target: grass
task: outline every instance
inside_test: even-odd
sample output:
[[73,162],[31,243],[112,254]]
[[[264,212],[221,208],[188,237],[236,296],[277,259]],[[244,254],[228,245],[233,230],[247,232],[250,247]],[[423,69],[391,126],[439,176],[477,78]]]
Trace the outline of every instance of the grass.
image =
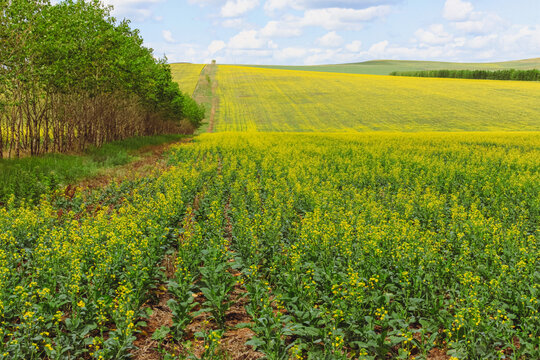
[[199,134],[213,131],[213,120],[215,112],[217,109],[219,104],[219,100],[216,96],[217,83],[216,80],[216,75],[218,68],[216,64],[210,64],[205,66],[203,70],[201,71],[197,85],[193,93],[193,97],[197,103],[201,104],[204,106],[206,118],[202,122],[201,126],[197,130],[195,134]]
[[387,75],[394,71],[411,71],[434,70],[446,69],[453,70],[492,70],[515,69],[522,70],[535,69],[540,69],[540,58],[522,60],[492,63],[459,63],[447,62],[425,61],[384,60],[379,60],[356,63],[346,64],[307,66],[258,66],[256,67],[289,70],[314,71],[322,72],[332,72],[358,74]]
[[220,66],[217,75],[220,104],[214,131],[433,131],[540,131],[540,84],[508,81],[412,78],[278,70],[236,66]]
[[35,201],[42,195],[60,187],[77,181],[81,179],[97,175],[103,170],[127,163],[136,158],[136,151],[148,146],[153,146],[182,139],[186,135],[159,135],[157,136],[135,137],[119,141],[108,143],[99,148],[93,148],[80,155],[64,154],[49,154],[42,156],[37,156],[18,159],[0,159],[0,204],[7,202],[13,194],[17,200],[24,199]]
[[171,68],[171,73],[174,81],[178,82],[181,90],[185,93],[192,95],[194,92],[198,82],[200,74],[203,69],[205,65],[203,64],[180,63],[170,64]]

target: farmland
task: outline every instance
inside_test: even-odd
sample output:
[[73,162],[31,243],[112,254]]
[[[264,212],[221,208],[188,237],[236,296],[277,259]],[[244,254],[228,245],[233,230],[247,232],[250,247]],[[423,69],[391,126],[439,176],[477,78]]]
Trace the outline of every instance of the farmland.
[[205,65],[199,64],[182,63],[180,64],[171,64],[171,72],[173,80],[179,83],[181,90],[189,95],[192,95],[197,85],[199,78],[201,72]]
[[[539,360],[540,354],[540,60],[539,28],[533,4],[456,0],[436,1],[191,1],[0,0],[0,360],[503,360]],[[272,63],[284,60],[297,64],[399,56],[424,59],[493,61],[518,56],[531,59],[485,63],[384,60],[316,66],[220,65],[224,62]]]
[[487,63],[463,63],[432,61],[416,61],[394,60],[375,60],[357,63],[328,65],[294,66],[285,66],[260,65],[256,67],[275,69],[326,72],[360,74],[383,75],[388,75],[394,71],[402,72],[409,71],[419,71],[447,69],[452,70],[499,70],[512,69],[523,70],[536,69],[540,68],[540,58],[529,59],[514,61]]
[[447,79],[407,78],[381,76],[292,71],[231,66],[219,66],[218,74],[220,105],[215,127],[216,131],[393,131],[447,131],[540,130],[540,83],[533,83]]
[[[176,146],[144,176],[115,180],[96,188],[70,187],[44,193],[36,204],[12,197],[0,210],[0,359],[259,359],[470,359],[489,358],[537,359],[539,355],[540,174],[540,137],[539,126],[540,83],[437,79],[424,79],[289,71],[217,65],[208,69],[202,84],[216,117],[208,132]],[[182,86],[192,86],[197,67],[189,65],[189,69],[175,72]]]
[[[228,348],[235,326],[231,301],[243,294],[249,339],[253,358],[341,358],[428,357],[441,353],[460,358],[535,358],[538,354],[539,303],[538,244],[540,143],[538,135],[525,133],[423,134],[329,134],[223,133],[202,135],[190,144],[177,146],[171,151],[168,170],[140,179],[116,184],[91,192],[59,192],[35,206],[7,207],[0,210],[1,250],[0,262],[1,356],[11,359],[92,357],[98,359],[124,358],[138,351],[132,347],[142,342],[159,288],[166,287],[170,297],[166,305],[172,312],[170,324],[153,332],[165,354],[196,354],[205,358],[243,358]],[[171,253],[173,267],[165,283],[159,265]]]

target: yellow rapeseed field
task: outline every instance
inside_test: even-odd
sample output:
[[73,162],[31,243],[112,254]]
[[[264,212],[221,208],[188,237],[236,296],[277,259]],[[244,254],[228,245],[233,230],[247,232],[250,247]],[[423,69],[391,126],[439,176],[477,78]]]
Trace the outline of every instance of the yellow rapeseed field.
[[529,82],[412,78],[281,70],[219,65],[217,75],[220,103],[214,131],[243,131],[247,130],[268,131],[490,131],[496,130],[511,131],[540,131],[540,83]]
[[[223,66],[218,71],[219,116],[214,128],[220,133],[198,135],[189,143],[175,145],[168,154],[170,166],[141,179],[133,178],[93,190],[65,189],[45,194],[37,204],[11,199],[0,207],[0,359],[134,359],[149,349],[165,359],[193,358],[218,360],[251,358],[284,359],[428,359],[442,354],[448,359],[540,359],[540,292],[540,133],[529,131],[437,131],[433,130],[539,130],[540,83],[403,78],[302,72]],[[249,327],[248,337],[237,336],[238,327]]]
[[196,87],[201,72],[205,65],[201,64],[179,63],[175,64],[171,64],[171,71],[174,81],[178,82],[181,90],[187,94],[192,95]]
[[[129,359],[137,338],[153,337],[163,345],[168,359],[178,359],[176,346],[189,354],[194,335],[204,347],[202,359],[243,359],[242,355],[223,354],[221,339],[238,324],[232,304],[245,308],[246,324],[254,333],[248,343],[270,359],[393,359],[430,358],[429,354],[442,352],[457,359],[538,359],[540,230],[540,136],[529,133],[351,133],[347,134],[234,132],[201,135],[188,144],[178,145],[170,152],[170,168],[147,178],[125,181],[94,192],[61,192],[44,197],[38,205],[15,206],[11,201],[0,212],[0,359]],[[155,302],[156,290],[169,292],[170,321],[149,335],[145,324]],[[169,281],[163,284],[164,254],[176,254]],[[207,326],[193,335],[188,330],[200,308]],[[243,299],[238,301],[238,289],[244,289]]]

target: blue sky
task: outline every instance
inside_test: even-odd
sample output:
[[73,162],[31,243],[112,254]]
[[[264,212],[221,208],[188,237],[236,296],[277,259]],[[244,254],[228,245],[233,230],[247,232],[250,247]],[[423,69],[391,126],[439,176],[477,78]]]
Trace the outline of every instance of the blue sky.
[[430,60],[471,62],[498,61],[540,57],[540,0],[270,0],[104,0],[103,2],[115,6],[114,16],[131,19],[133,27],[140,29],[146,45],[154,49],[156,56],[166,55],[171,63],[182,61],[201,63],[215,59],[220,63],[247,64],[320,64],[354,62],[376,59]]

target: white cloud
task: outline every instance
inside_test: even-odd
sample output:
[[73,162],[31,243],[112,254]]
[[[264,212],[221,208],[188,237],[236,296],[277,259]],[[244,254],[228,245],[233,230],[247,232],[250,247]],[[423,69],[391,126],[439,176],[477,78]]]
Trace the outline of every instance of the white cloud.
[[355,40],[345,46],[346,50],[350,52],[356,53],[360,51],[362,46],[362,42],[359,40]]
[[315,48],[310,51],[312,54],[304,59],[304,64],[309,65],[319,64],[324,63],[332,63],[339,62],[338,58],[339,50],[333,49],[319,49]]
[[[386,23],[383,19],[395,9],[397,13],[403,9],[391,6],[400,3],[410,5],[417,2],[398,0],[188,0],[189,3],[209,7],[205,9],[195,9],[200,14],[186,13],[201,24],[197,31],[204,32],[201,44],[180,44],[184,35],[171,25],[159,25],[157,44],[145,44],[155,49],[157,54],[167,53],[171,60],[200,62],[204,59],[215,59],[223,63],[260,63],[313,64],[353,62],[379,58],[460,61],[492,61],[533,57],[540,52],[540,26],[535,23],[513,25],[499,16],[506,16],[502,11],[489,10],[492,6],[485,5],[485,9],[480,9],[480,1],[466,0],[440,0],[437,5],[441,24],[421,25],[400,37],[392,37],[401,30],[398,19]],[[133,19],[156,19],[154,9],[156,4],[166,0],[105,0],[109,3],[114,3]],[[370,26],[369,34],[357,31]],[[244,17],[249,11],[256,17]],[[224,41],[212,39],[222,39],[225,33],[228,37]],[[425,14],[434,18],[438,14]],[[416,4],[416,10],[420,9],[422,5]],[[392,39],[405,38],[403,42]],[[261,11],[264,5],[265,14]]]
[[276,10],[280,10],[285,8],[289,6],[290,2],[289,0],[267,0],[264,6],[264,9],[268,12],[272,12]]
[[129,17],[134,20],[143,21],[148,19],[153,16],[152,6],[158,3],[164,2],[166,0],[101,0],[106,5],[112,5],[114,8],[113,15],[121,17]]
[[244,20],[240,18],[235,18],[237,19],[228,19],[224,20],[221,24],[223,27],[228,28],[243,29],[247,26]]
[[228,0],[221,9],[221,16],[226,17],[237,17],[242,15],[255,8],[259,4],[259,0]]
[[321,46],[326,47],[337,47],[341,46],[343,42],[343,38],[336,33],[335,31],[332,31],[317,39],[317,43]]
[[473,5],[469,2],[461,0],[446,0],[444,7],[443,15],[445,19],[453,21],[463,21],[467,19],[472,13],[474,9]]
[[540,53],[540,25],[533,26],[512,26],[509,31],[502,35],[500,41],[500,49],[506,52],[511,52],[516,59],[523,56],[522,54],[536,54]]
[[423,29],[418,29],[414,34],[421,43],[434,44],[445,44],[453,40],[453,36],[444,30],[444,26],[441,24],[432,24],[427,30]]
[[225,48],[226,46],[225,42],[224,42],[220,40],[214,40],[209,44],[208,49],[209,53],[212,55]]
[[385,51],[389,44],[388,40],[384,40],[384,41],[379,42],[372,45],[368,51],[368,53],[373,55],[375,57],[383,58],[382,53],[383,55]]
[[260,49],[268,43],[259,37],[257,30],[248,30],[246,31],[242,31],[236,35],[231,38],[228,43],[228,47],[232,49]]
[[301,58],[305,57],[308,52],[308,49],[296,47],[286,47],[288,48],[281,49],[275,52],[273,57],[280,61],[285,60]]
[[472,38],[467,40],[464,45],[466,44],[467,47],[473,49],[483,49],[495,43],[498,38],[498,35],[494,34],[489,34],[491,35],[481,36],[476,36]]
[[487,34],[502,30],[505,25],[505,22],[502,18],[495,14],[485,13],[480,12],[476,12],[471,15],[469,20],[453,23],[456,29],[465,33],[472,34]]
[[260,35],[264,37],[270,38],[281,37],[295,37],[301,35],[302,32],[301,29],[296,22],[282,21],[269,21],[260,31]]
[[167,43],[175,43],[176,41],[173,36],[171,31],[169,30],[163,30],[162,33],[162,35],[164,39]]
[[301,35],[304,27],[321,27],[329,31],[342,30],[358,30],[362,29],[364,23],[386,15],[390,12],[390,7],[386,6],[378,6],[360,10],[350,9],[332,8],[309,10],[305,11],[303,16],[286,15],[279,20],[273,20],[268,22],[260,31],[260,36],[265,38],[288,37],[297,37]]
[[353,30],[360,30],[362,27],[362,22],[367,22],[386,15],[390,13],[390,6],[377,6],[359,10],[339,8],[330,8],[309,10],[305,12],[303,18],[299,19],[299,23],[303,26],[320,26],[328,30],[344,29]]
[[296,10],[318,9],[331,8],[361,9],[363,9],[375,6],[395,3],[402,0],[297,0],[293,1],[289,0],[267,0],[264,6],[266,11],[271,12],[288,8],[292,8]]

